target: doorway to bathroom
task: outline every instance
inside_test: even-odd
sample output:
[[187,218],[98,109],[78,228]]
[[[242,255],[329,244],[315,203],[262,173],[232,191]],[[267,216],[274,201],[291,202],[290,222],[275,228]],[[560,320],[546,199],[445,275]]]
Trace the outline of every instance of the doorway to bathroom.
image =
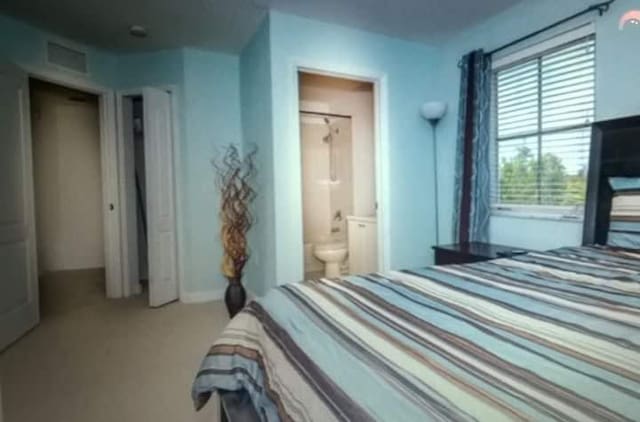
[[304,257],[305,279],[375,272],[378,268],[378,234],[376,184],[376,138],[374,84],[370,82],[317,74],[300,71],[298,75],[302,182]]

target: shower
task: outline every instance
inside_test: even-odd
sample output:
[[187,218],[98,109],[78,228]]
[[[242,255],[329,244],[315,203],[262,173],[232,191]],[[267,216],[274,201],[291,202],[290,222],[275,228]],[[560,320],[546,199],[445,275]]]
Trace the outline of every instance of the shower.
[[326,275],[326,271],[332,274],[337,275],[348,269],[347,256],[347,216],[353,215],[353,158],[352,120],[351,116],[307,110],[300,110],[300,135],[301,147],[303,210],[303,232],[305,247],[305,272],[321,272]]
[[340,132],[338,127],[333,127],[328,117],[324,117],[324,121],[328,128],[328,134],[323,137],[323,142],[329,145],[329,168],[330,166],[329,174],[331,183],[338,183],[339,181],[337,176],[336,165],[336,160],[334,142],[334,135],[338,136]]

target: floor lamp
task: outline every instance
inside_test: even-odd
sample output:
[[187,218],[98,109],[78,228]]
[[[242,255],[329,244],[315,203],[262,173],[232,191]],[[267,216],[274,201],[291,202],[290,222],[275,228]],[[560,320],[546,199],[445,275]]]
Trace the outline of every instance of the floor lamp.
[[438,101],[424,103],[421,108],[421,114],[423,118],[429,122],[432,128],[433,140],[432,144],[433,146],[433,168],[435,191],[435,212],[436,234],[436,245],[439,245],[439,215],[438,182],[437,159],[437,133],[436,129],[438,124],[446,113],[447,109],[446,103]]

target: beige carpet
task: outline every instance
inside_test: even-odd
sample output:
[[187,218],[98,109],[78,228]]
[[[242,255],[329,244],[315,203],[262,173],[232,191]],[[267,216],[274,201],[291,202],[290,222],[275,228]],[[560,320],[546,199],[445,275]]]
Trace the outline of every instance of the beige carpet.
[[108,300],[104,298],[104,277],[100,270],[54,273],[41,279],[41,324],[0,355],[0,371],[5,422],[165,422],[218,421],[218,403],[209,403],[202,412],[193,411],[190,395],[191,382],[205,352],[227,321],[226,310],[222,302],[193,305],[176,303],[157,309],[147,308],[145,296],[123,300]]

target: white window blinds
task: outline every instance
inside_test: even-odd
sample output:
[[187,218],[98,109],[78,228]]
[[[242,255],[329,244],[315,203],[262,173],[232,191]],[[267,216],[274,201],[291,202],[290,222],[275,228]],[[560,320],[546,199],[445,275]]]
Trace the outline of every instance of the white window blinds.
[[566,215],[581,216],[585,198],[590,142],[590,126],[594,118],[595,64],[595,38],[590,36],[495,71],[494,122],[496,140],[493,173],[492,201],[495,209],[506,210],[551,212]]

